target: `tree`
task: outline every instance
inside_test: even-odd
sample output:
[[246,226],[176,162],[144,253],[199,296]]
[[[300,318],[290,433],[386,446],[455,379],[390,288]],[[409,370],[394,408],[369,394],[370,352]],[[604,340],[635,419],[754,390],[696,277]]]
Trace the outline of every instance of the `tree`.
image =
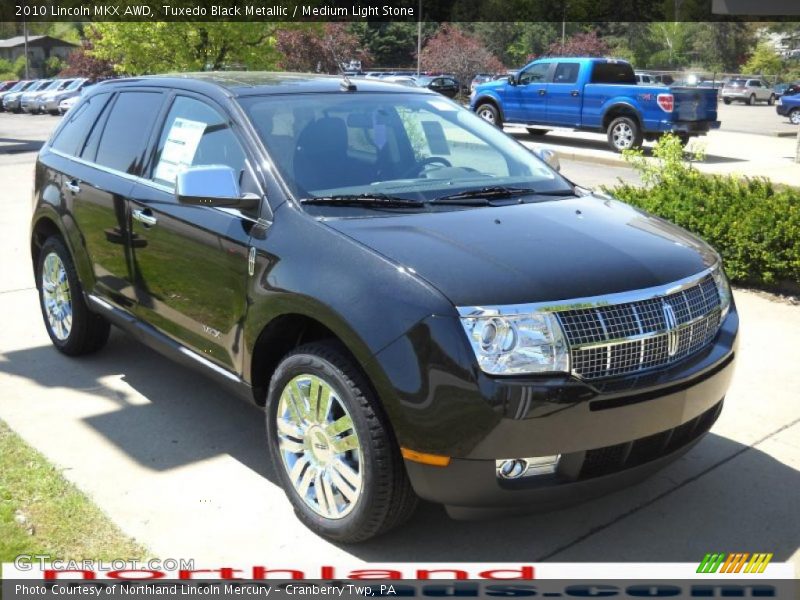
[[[372,64],[382,67],[405,67],[416,66],[417,24],[408,22],[356,22],[350,24],[349,31],[357,36],[360,47],[364,48],[370,55]],[[423,23],[423,39],[433,34],[435,30],[435,23]]]
[[746,63],[742,67],[743,72],[749,74],[768,75],[772,76],[777,75],[783,70],[783,64],[780,57],[775,50],[770,44],[761,42],[757,47]]
[[444,72],[451,73],[463,84],[468,84],[477,73],[486,72],[492,73],[503,72],[505,68],[498,58],[486,49],[481,40],[450,24],[443,24],[438,31],[426,44],[421,53],[421,64],[423,69],[427,71]]
[[279,29],[276,34],[276,47],[280,57],[278,63],[281,68],[290,71],[338,73],[339,69],[338,61],[360,60],[365,67],[371,60],[369,52],[360,45],[358,37],[349,31],[346,23],[329,22],[324,24],[305,24]]
[[567,38],[563,44],[560,40],[551,43],[545,53],[548,56],[580,56],[601,57],[610,55],[611,49],[608,43],[603,39],[599,37],[595,31],[578,33]]
[[109,61],[97,58],[92,55],[93,45],[92,40],[84,40],[79,48],[73,51],[68,55],[65,68],[61,71],[60,76],[65,77],[84,77],[95,80],[105,79],[114,76],[115,72],[113,64]]
[[757,24],[740,22],[714,22],[712,23],[699,23],[693,35],[693,54],[696,62],[708,69],[723,72],[737,72],[755,44]]
[[274,40],[274,25],[261,22],[181,22],[99,22],[93,24],[89,37],[93,39],[94,48],[89,53],[96,58],[110,61],[118,72],[132,75],[164,72],[230,69],[258,69],[269,68],[275,65]]
[[64,64],[61,59],[57,56],[51,56],[45,60],[42,65],[42,70],[43,76],[49,78],[54,77],[60,73],[64,67]]

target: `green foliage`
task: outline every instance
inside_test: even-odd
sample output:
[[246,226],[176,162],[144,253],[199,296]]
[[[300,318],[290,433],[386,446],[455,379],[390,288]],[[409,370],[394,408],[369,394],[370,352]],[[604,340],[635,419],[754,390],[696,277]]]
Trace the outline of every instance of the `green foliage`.
[[43,73],[44,77],[53,77],[59,74],[64,68],[65,64],[59,57],[55,56],[50,56],[42,65],[43,69]]
[[26,61],[24,56],[20,56],[13,62],[13,72],[16,74],[17,78],[24,78],[25,76]]
[[[687,160],[678,137],[667,135],[656,144],[653,152],[654,160],[645,158],[640,151],[625,152],[625,158],[641,174],[644,187],[622,184],[605,190],[619,199],[673,222],[703,238],[719,251],[723,258],[728,275],[734,282],[768,288],[789,283],[800,284],[800,191],[793,188],[778,189],[766,178],[743,179],[729,175],[704,175]],[[702,157],[696,154],[689,158]]]
[[0,59],[0,81],[16,79],[16,74],[14,71],[14,66],[9,60],[5,59]]
[[110,61],[114,64],[117,72],[132,75],[167,72],[230,69],[268,69],[274,67],[276,60],[273,34],[275,26],[261,22],[183,22],[99,22],[93,24],[89,36],[93,44],[91,55],[98,59]]
[[750,74],[767,75],[777,75],[783,70],[783,63],[781,58],[770,44],[764,43],[760,43],[756,48],[754,52],[742,68],[743,72]]

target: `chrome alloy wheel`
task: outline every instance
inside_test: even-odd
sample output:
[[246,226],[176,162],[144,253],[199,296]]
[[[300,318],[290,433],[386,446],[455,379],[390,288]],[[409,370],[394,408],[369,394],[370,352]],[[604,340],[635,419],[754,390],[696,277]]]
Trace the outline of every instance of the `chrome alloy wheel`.
[[493,112],[488,108],[484,107],[478,111],[478,116],[491,123],[495,125],[495,116]]
[[612,138],[614,146],[619,149],[627,149],[633,146],[634,133],[631,127],[626,122],[620,122],[615,125],[612,131]]
[[791,123],[796,124],[800,124],[800,109],[796,109],[791,112],[789,116],[790,120]]
[[68,338],[71,330],[73,313],[71,295],[66,269],[61,259],[55,252],[51,252],[44,259],[41,276],[42,300],[50,329],[58,340],[63,341]]
[[324,380],[315,375],[301,374],[289,381],[282,391],[276,417],[279,447],[283,465],[295,491],[312,511],[328,519],[340,519],[350,513],[356,505],[362,492],[362,473],[363,456],[359,440],[351,416],[333,388]]

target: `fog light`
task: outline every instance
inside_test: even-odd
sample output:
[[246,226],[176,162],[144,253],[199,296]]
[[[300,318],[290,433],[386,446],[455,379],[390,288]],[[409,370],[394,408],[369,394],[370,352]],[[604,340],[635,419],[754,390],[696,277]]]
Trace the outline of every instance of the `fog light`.
[[517,479],[517,478],[551,474],[556,471],[560,457],[560,455],[545,456],[511,459],[496,460],[496,465],[497,477],[505,479]]

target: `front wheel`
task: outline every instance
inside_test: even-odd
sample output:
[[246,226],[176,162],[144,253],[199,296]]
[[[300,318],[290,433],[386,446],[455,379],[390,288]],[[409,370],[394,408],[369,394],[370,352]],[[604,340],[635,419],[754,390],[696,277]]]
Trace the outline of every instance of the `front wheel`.
[[723,100],[724,104],[729,105],[730,105],[732,101],[731,98],[723,98]]
[[768,105],[770,106],[774,105],[776,98],[774,94],[772,94],[768,99]]
[[290,353],[280,363],[271,380],[266,407],[268,439],[273,466],[299,519],[315,533],[338,542],[360,542],[380,534],[402,523],[413,513],[417,500],[408,479],[398,446],[367,381],[341,347],[333,341],[303,345]]
[[477,115],[489,122],[502,129],[503,125],[501,116],[498,109],[492,103],[485,103],[478,106],[476,110]]
[[37,264],[36,281],[40,298],[40,304],[46,328],[51,341],[58,350],[66,355],[75,356],[92,353],[103,347],[109,337],[110,325],[102,316],[91,312],[84,299],[76,270],[68,250],[61,239],[57,237],[50,237],[43,243]]
[[755,95],[753,94],[751,94],[748,99],[747,102],[748,105],[752,105],[755,103],[756,99]]
[[791,123],[796,125],[800,125],[800,108],[794,108],[789,114],[789,119]]
[[611,149],[617,152],[632,148],[641,147],[643,140],[643,135],[637,122],[633,119],[629,117],[618,117],[610,123],[607,132],[608,143]]

